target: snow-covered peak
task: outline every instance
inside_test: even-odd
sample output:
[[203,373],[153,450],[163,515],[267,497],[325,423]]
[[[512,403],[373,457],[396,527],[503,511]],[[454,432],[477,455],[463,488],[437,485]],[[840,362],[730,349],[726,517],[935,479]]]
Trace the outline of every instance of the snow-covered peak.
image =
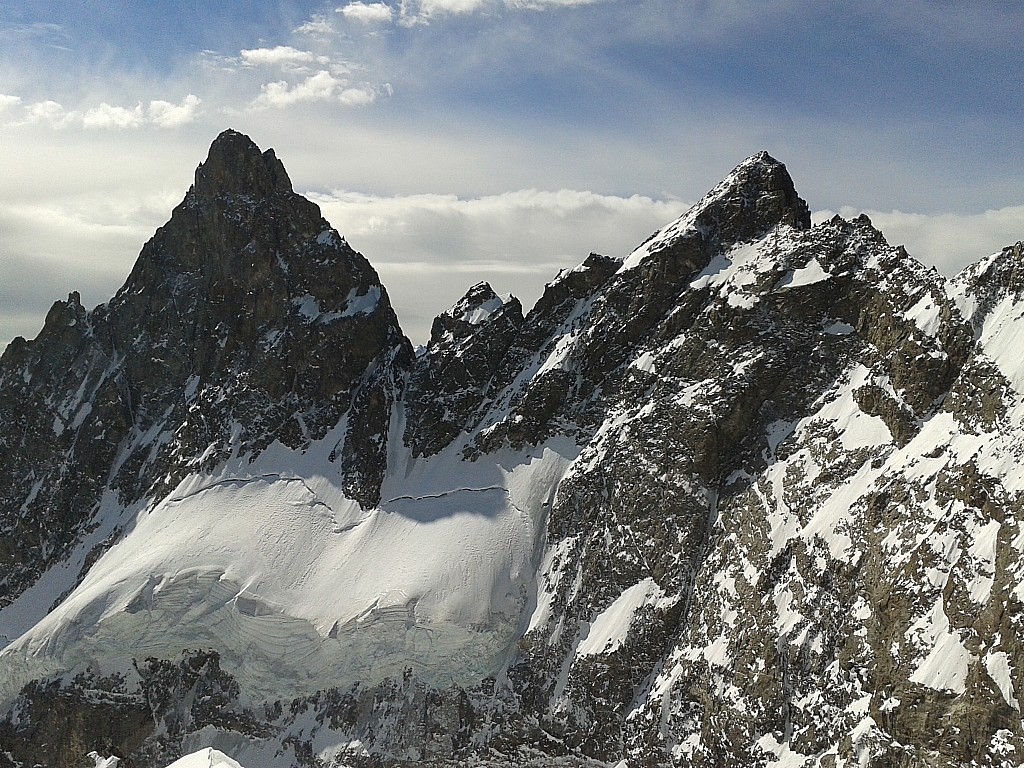
[[496,294],[487,282],[482,281],[471,287],[464,296],[451,307],[442,314],[445,316],[474,326],[484,323],[513,298],[509,295],[503,297]]
[[679,218],[660,230],[625,258],[620,271],[627,271],[641,265],[650,255],[660,252],[685,237],[698,237],[725,245],[741,242],[758,237],[779,224],[787,224],[801,230],[810,229],[810,214],[807,205],[797,194],[792,180],[784,164],[774,159],[764,150],[743,161],[696,204]]

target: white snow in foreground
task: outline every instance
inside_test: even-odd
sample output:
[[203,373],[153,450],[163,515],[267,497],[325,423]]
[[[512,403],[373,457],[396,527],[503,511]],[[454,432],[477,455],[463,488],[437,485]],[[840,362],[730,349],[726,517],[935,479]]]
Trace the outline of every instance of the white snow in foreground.
[[985,658],[985,665],[988,672],[998,687],[1005,701],[1019,712],[1021,708],[1013,684],[1009,656],[1005,652],[997,651],[988,654]]
[[365,510],[343,495],[337,471],[327,457],[346,429],[345,421],[303,455],[275,443],[252,464],[239,459],[212,475],[190,476],[157,505],[140,513],[127,535],[98,561],[81,584],[62,604],[0,654],[0,698],[13,693],[23,680],[51,669],[74,669],[96,660],[115,668],[127,658],[149,655],[175,657],[182,647],[219,649],[225,667],[255,694],[282,697],[330,685],[370,684],[413,667],[427,682],[469,684],[503,668],[532,588],[545,505],[576,451],[565,439],[520,454],[495,454],[489,462],[463,462],[456,445],[431,459],[413,459],[401,444],[402,420],[396,417],[391,436],[392,453],[379,507]]
[[803,768],[812,757],[792,750],[788,742],[780,743],[773,734],[765,734],[755,744],[765,752],[772,755],[776,758],[772,764],[773,768]]
[[650,374],[656,374],[656,369],[655,356],[651,351],[646,351],[630,363],[630,367],[632,367]]
[[955,632],[946,632],[939,637],[931,652],[910,677],[910,681],[922,684],[937,690],[947,690],[963,694],[966,690],[966,677],[972,656],[964,646]]
[[966,692],[966,679],[972,655],[964,646],[958,632],[951,627],[945,612],[943,599],[940,595],[933,606],[932,610],[912,625],[906,634],[908,638],[922,644],[926,649],[930,646],[929,651],[910,677],[910,681],[924,685],[937,690],[945,690],[961,693]]
[[220,751],[210,748],[206,748],[182,757],[171,764],[166,768],[243,768],[240,764]]
[[1021,354],[1020,328],[1024,325],[1024,302],[1017,301],[1014,297],[1008,296],[1000,301],[985,318],[979,341],[980,346],[1000,371],[1006,377],[1017,394],[1024,395],[1024,358]]
[[913,322],[926,336],[935,336],[941,326],[942,320],[939,306],[930,294],[927,294],[903,315],[906,319]]
[[87,757],[93,760],[94,764],[94,768],[116,768],[120,761],[120,757],[112,756],[104,758],[97,752],[94,751],[87,754]]

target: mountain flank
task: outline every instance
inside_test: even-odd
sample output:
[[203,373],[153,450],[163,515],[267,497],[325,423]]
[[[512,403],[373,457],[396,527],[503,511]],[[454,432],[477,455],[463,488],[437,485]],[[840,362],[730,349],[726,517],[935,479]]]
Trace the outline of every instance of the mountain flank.
[[0,364],[0,767],[88,765],[87,753],[114,754],[129,768],[156,768],[207,747],[250,766],[753,766],[1017,766],[1024,756],[1024,586],[1024,372],[1020,242],[947,279],[886,240],[866,216],[814,225],[784,165],[764,152],[746,159],[691,209],[622,259],[593,254],[553,279],[533,309],[481,282],[435,319],[428,345],[417,353],[406,339],[375,270],[322,217],[317,206],[295,193],[279,158],[228,130],[216,139],[183,200],[145,246],[125,284],[107,303],[87,311],[76,294],[55,303],[36,339],[12,341]]

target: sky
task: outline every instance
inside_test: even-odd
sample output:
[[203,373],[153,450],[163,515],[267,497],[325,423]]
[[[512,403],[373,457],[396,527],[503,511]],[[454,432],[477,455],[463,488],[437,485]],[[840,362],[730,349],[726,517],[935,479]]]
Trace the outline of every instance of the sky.
[[166,2],[13,0],[0,4],[0,349],[14,336],[35,337],[51,304],[77,289],[88,308],[107,300],[125,280],[141,247],[184,195],[211,142],[226,127],[241,131],[282,158],[296,189],[317,202],[330,222],[377,268],[411,340],[425,343],[432,319],[481,279],[531,306],[558,270],[580,264],[591,251],[621,257],[684,210],[746,157],[764,149],[786,164],[817,219],[866,212],[889,240],[946,274],[1024,238],[1021,127],[1024,122],[1024,4],[1008,2],[774,0],[399,0]]

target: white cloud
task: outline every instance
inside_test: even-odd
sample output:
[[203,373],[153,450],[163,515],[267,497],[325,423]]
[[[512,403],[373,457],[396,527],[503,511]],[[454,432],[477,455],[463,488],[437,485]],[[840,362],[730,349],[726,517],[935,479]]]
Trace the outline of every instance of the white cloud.
[[305,51],[289,46],[277,46],[272,48],[266,48],[248,49],[240,51],[241,60],[244,66],[250,67],[265,66],[285,68],[314,63],[327,64],[330,60],[326,57],[317,55],[309,51]]
[[144,123],[145,117],[142,105],[138,104],[131,109],[102,102],[99,106],[87,110],[81,117],[81,123],[84,128],[91,129],[108,129],[112,128],[120,130],[130,128],[138,128]]
[[[572,8],[598,4],[610,0],[401,0],[401,17],[404,24],[411,25],[425,22],[434,17],[446,15],[463,15],[503,6],[512,10],[539,11],[556,8]],[[338,11],[344,12],[353,7],[353,14],[357,13],[356,7],[371,8],[382,6],[389,12],[386,20],[390,18],[390,8],[380,3],[369,6],[357,1]]]
[[488,0],[402,0],[400,14],[403,23],[407,25],[422,23],[436,16],[469,14],[485,9]]
[[148,119],[152,124],[162,128],[169,128],[178,127],[193,122],[202,100],[193,94],[188,94],[177,104],[161,100],[154,100],[149,103],[147,114]]
[[55,299],[64,299],[72,289],[79,291],[85,304],[90,307],[109,298],[124,281],[141,246],[167,218],[180,193],[140,193],[139,189],[110,189],[100,197],[76,194],[62,199],[20,202],[5,194],[0,215],[0,228],[5,234],[4,257],[0,262],[0,351],[17,334],[31,339],[40,331],[47,310]]
[[390,6],[382,2],[374,3],[368,3],[357,1],[335,9],[347,19],[363,23],[383,23],[390,22],[393,17],[393,11]]
[[345,106],[366,106],[372,103],[376,100],[376,91],[368,86],[344,89],[338,96],[338,100]]
[[[137,129],[150,125],[165,128],[179,127],[194,121],[201,99],[190,93],[177,104],[162,100],[151,100],[145,109],[140,101],[133,107],[114,105],[104,101],[83,111],[66,109],[58,102],[51,100],[34,102],[25,106],[20,120],[13,121],[10,125],[44,125],[54,129],[78,127],[90,130],[114,130]],[[20,100],[6,103],[0,102],[0,106],[18,106]]]
[[65,126],[69,119],[69,115],[61,104],[51,99],[26,105],[24,122],[28,124],[46,124],[56,128]]
[[21,97],[13,95],[0,94],[0,111],[19,105],[22,101]]
[[261,85],[261,94],[251,103],[254,109],[285,108],[301,103],[336,101],[345,106],[365,106],[376,100],[377,91],[369,86],[351,87],[346,79],[337,77],[326,70],[322,70],[294,85],[282,80]]

